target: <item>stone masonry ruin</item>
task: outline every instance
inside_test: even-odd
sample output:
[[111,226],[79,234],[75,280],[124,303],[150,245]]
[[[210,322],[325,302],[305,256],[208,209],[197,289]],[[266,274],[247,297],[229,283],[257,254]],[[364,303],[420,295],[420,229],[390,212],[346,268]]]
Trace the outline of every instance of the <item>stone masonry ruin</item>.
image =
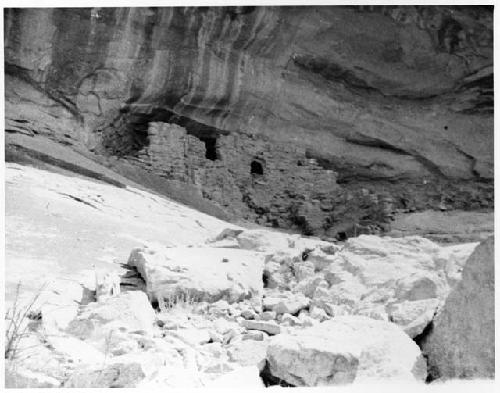
[[198,197],[213,202],[234,218],[252,221],[265,226],[298,230],[307,235],[318,235],[341,240],[364,233],[379,233],[389,230],[393,216],[399,212],[409,212],[432,208],[467,208],[474,205],[476,198],[485,201],[481,196],[490,189],[486,183],[484,190],[476,184],[477,195],[471,194],[471,187],[466,184],[457,185],[440,177],[424,182],[406,179],[406,186],[402,188],[397,179],[363,181],[362,175],[353,181],[347,177],[345,167],[339,172],[332,162],[316,155],[302,144],[289,141],[276,141],[264,135],[249,134],[218,129],[158,108],[149,113],[129,112],[105,129],[101,136],[100,152],[109,154],[168,181],[189,185]]
[[325,218],[332,209],[339,190],[334,171],[324,169],[313,159],[308,159],[303,148],[290,145],[275,145],[264,138],[238,134],[199,137],[189,134],[185,128],[173,123],[150,122],[147,129],[148,142],[133,156],[126,157],[144,169],[168,179],[184,182],[195,185],[200,195],[215,202],[236,215],[263,224],[279,227],[299,226],[320,229],[325,225]]

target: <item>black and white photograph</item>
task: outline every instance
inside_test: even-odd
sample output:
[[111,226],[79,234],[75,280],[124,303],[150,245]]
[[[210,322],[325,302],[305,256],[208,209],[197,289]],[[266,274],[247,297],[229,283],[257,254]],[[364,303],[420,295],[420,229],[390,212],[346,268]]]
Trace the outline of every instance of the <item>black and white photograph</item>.
[[456,2],[375,5],[352,2],[140,2],[8,2],[3,7],[3,161],[2,201],[4,205],[3,270],[4,387],[10,389],[67,388],[134,388],[144,392],[169,389],[254,390],[303,388],[385,390],[384,386],[428,392],[451,386],[451,391],[493,392],[495,375],[494,62],[494,1],[479,5]]

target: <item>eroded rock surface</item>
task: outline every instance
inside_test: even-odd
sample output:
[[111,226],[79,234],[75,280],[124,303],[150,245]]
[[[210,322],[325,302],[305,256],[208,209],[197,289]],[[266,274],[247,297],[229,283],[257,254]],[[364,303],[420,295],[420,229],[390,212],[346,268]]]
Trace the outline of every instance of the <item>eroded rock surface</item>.
[[[493,209],[493,17],[492,6],[244,7],[7,9],[5,16],[6,124],[9,158],[25,150],[16,136],[34,139],[49,138],[102,162],[129,178],[168,195],[194,194],[186,200],[201,206],[200,199],[212,201],[229,214],[270,226],[301,228],[302,232],[344,237],[387,230],[394,213],[446,209]],[[50,148],[43,151],[50,159]]]
[[495,273],[494,238],[492,237],[479,245],[467,261],[464,268],[462,279],[448,297],[444,306],[433,322],[432,329],[422,344],[423,351],[428,360],[431,378],[451,379],[456,378],[494,378],[495,372],[495,307],[494,302],[495,296],[494,281]]
[[424,381],[426,376],[426,365],[417,345],[394,324],[359,316],[339,317],[293,334],[286,335],[282,334],[271,340],[267,352],[270,373],[294,386],[305,387],[344,384],[355,382],[365,382],[383,379],[389,380]]
[[476,245],[476,243],[444,247],[424,238],[418,237],[392,238],[363,235],[357,238],[349,239],[342,248],[335,246],[328,248],[308,248],[306,253],[294,248],[285,249],[274,253],[268,258],[264,271],[268,276],[266,280],[268,288],[263,303],[264,308],[280,312],[298,313],[303,308],[322,310],[326,315],[321,317],[316,310],[314,314],[319,319],[346,314],[366,315],[376,319],[396,322],[413,338],[421,333],[432,319],[439,305],[443,303],[451,287],[461,278],[461,267]]
[[[410,338],[422,339],[428,331],[429,322],[452,288],[460,288],[463,265],[476,244],[442,246],[418,236],[395,238],[362,235],[343,243],[262,229],[244,229],[202,214],[150,193],[133,188],[119,188],[94,181],[9,164],[7,184],[14,201],[28,210],[10,208],[8,217],[10,229],[7,246],[9,280],[22,275],[37,280],[42,270],[48,278],[61,274],[42,258],[34,271],[26,270],[20,255],[28,259],[30,252],[44,250],[68,269],[43,290],[22,324],[27,330],[18,343],[19,352],[7,363],[8,386],[40,386],[175,388],[225,386],[239,380],[252,386],[280,382],[301,386],[368,381],[400,380],[420,382],[427,377],[418,347]],[[120,289],[99,297],[94,265],[103,255],[103,250],[112,253],[115,263],[100,264],[120,276]],[[125,230],[115,247],[105,248],[113,238],[104,237],[102,230],[111,228]],[[64,228],[80,229],[73,235],[84,240],[79,249],[77,238],[69,247],[60,231]],[[155,291],[159,288],[165,301],[164,308],[154,309]],[[164,225],[155,241],[140,234]],[[30,297],[18,297],[20,308],[30,304]],[[57,260],[54,249],[65,255]],[[125,264],[131,253],[134,263]],[[7,315],[6,324],[11,322],[12,315]],[[122,242],[129,237],[134,243]],[[137,243],[150,245],[136,248]],[[144,278],[146,283],[134,285]]]
[[146,282],[146,289],[151,300],[161,302],[175,300],[178,295],[188,300],[201,301],[215,301],[223,299],[233,302],[253,297],[259,303],[263,289],[262,277],[264,256],[250,251],[230,249],[202,247],[198,248],[193,247],[155,248],[145,247],[132,251],[127,264],[135,267]]

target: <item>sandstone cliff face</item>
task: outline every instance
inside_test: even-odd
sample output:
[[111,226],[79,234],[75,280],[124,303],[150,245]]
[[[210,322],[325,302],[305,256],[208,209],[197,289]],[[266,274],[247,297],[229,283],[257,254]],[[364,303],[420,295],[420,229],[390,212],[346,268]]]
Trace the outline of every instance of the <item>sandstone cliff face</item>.
[[237,216],[280,227],[300,226],[305,232],[336,234],[381,229],[396,209],[413,210],[441,207],[467,209],[493,208],[493,113],[492,7],[180,7],[174,8],[12,9],[5,12],[6,131],[41,134],[84,148],[100,157],[114,157],[141,173],[152,173],[166,180],[193,184],[199,195],[212,200]]

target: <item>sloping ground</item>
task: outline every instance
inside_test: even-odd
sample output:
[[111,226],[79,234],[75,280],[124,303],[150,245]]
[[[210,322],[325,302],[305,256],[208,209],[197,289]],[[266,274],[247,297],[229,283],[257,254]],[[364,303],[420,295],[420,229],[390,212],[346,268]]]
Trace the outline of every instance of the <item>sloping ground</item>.
[[6,298],[9,299],[16,284],[21,280],[30,289],[38,288],[45,280],[66,276],[77,277],[79,273],[92,268],[92,264],[102,265],[126,262],[131,249],[147,242],[182,245],[197,244],[220,232],[230,224],[145,191],[130,187],[121,188],[74,174],[61,174],[12,163],[6,163]]
[[[40,302],[27,317],[28,333],[20,342],[20,356],[9,357],[7,371],[10,387],[200,387],[235,379],[249,385],[275,385],[278,379],[295,386],[356,382],[366,379],[384,381],[401,378],[409,382],[423,381],[428,374],[420,350],[414,341],[432,320],[436,308],[460,279],[462,265],[476,244],[444,247],[416,236],[399,239],[362,236],[340,244],[262,229],[246,230],[132,186],[117,186],[54,167],[43,169],[8,162],[6,169],[6,257],[7,304],[13,300],[17,282],[23,281],[23,296],[35,292],[43,283],[51,281]],[[299,379],[283,378],[277,370],[287,369],[290,362],[299,366]],[[94,266],[106,271],[100,283],[87,281],[94,279]],[[275,357],[271,346],[280,342],[279,352],[292,355]],[[341,332],[334,325],[345,320],[348,328]],[[306,343],[309,352],[289,350]],[[306,369],[294,360],[305,357]],[[366,345],[360,345],[359,337],[366,337]],[[323,369],[334,361],[336,369]],[[394,331],[399,335],[398,344],[394,344]],[[370,337],[386,337],[377,342]],[[92,285],[98,290],[94,298]]]
[[32,165],[41,168],[48,168],[53,171],[59,171],[64,170],[102,181],[120,187],[127,185],[142,189],[146,188],[160,194],[192,207],[199,211],[204,212],[222,219],[229,220],[230,216],[219,207],[202,197],[200,191],[189,185],[162,178],[136,168],[132,169],[126,163],[94,155],[85,148],[77,141],[69,137],[64,140],[55,140],[53,135],[24,134],[18,131],[8,130],[5,136],[6,148],[6,161]]

